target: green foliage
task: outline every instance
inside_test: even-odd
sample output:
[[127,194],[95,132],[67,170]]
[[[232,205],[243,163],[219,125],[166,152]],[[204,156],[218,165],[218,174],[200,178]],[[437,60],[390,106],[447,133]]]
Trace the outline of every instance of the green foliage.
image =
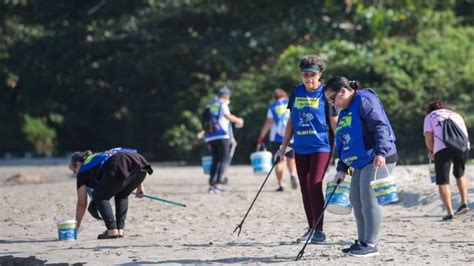
[[27,119],[18,114],[28,114],[37,128],[54,130],[56,136],[48,136],[60,152],[87,148],[97,150],[118,146],[136,147],[153,160],[199,160],[196,154],[206,151],[203,143],[195,138],[199,125],[199,113],[218,87],[225,84],[233,90],[231,111],[245,118],[245,127],[234,131],[239,144],[235,160],[248,163],[248,155],[254,148],[273,89],[281,87],[289,92],[300,80],[298,61],[304,54],[319,54],[327,61],[327,68],[323,80],[335,75],[345,75],[375,89],[382,98],[399,137],[399,148],[405,162],[420,162],[423,151],[421,125],[426,103],[435,98],[444,98],[463,114],[471,132],[474,121],[472,88],[474,84],[473,37],[473,5],[471,0],[369,0],[303,2],[269,1],[174,1],[136,0],[98,1],[94,0],[74,1],[5,0],[0,3],[0,116],[0,151],[26,151],[30,149],[31,137],[18,138]]
[[23,122],[22,131],[24,135],[29,142],[34,145],[35,151],[39,154],[47,154],[51,155],[54,151],[54,143],[56,139],[56,133],[54,129],[49,127],[46,122],[45,119],[33,117],[27,114],[23,115]]

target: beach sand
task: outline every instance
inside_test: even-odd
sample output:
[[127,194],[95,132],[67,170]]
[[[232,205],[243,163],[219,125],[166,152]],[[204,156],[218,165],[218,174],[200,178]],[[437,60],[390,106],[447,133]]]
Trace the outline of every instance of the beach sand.
[[[272,175],[250,213],[239,236],[232,231],[239,224],[265,177],[254,175],[250,165],[232,166],[229,170],[229,193],[211,194],[207,192],[207,178],[200,167],[162,167],[154,164],[155,173],[145,180],[146,193],[152,195],[187,204],[186,209],[148,199],[136,199],[131,197],[124,239],[97,240],[97,235],[105,229],[103,222],[94,220],[87,212],[77,241],[58,241],[56,222],[62,219],[74,219],[76,198],[75,181],[65,165],[57,166],[0,166],[0,185],[11,175],[23,172],[35,172],[44,176],[45,182],[39,185],[0,186],[1,207],[0,220],[0,258],[8,256],[23,258],[31,256],[48,263],[127,264],[196,264],[273,263],[292,264],[303,245],[294,241],[305,232],[306,224],[300,191],[290,189],[288,177],[286,191],[282,193],[274,192],[277,183]],[[356,258],[341,254],[340,249],[353,242],[356,237],[356,226],[353,214],[343,216],[326,213],[324,228],[328,238],[325,245],[308,245],[304,257],[299,263],[352,264],[368,265],[393,264],[437,264],[468,265],[474,263],[474,225],[472,213],[460,216],[449,222],[440,221],[445,212],[439,199],[436,186],[430,183],[427,165],[413,166],[397,166],[393,174],[397,178],[401,202],[383,208],[383,220],[379,238],[380,256],[365,258]],[[474,210],[474,165],[466,169],[470,185],[469,194],[470,208]],[[459,194],[451,178],[454,208],[459,206]],[[332,176],[335,170],[331,167],[326,177]]]

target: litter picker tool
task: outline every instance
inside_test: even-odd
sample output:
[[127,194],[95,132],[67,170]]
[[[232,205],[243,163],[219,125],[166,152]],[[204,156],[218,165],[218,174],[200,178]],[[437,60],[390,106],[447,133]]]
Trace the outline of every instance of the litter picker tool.
[[[329,196],[319,217],[315,225],[319,224],[320,221],[323,215],[325,210],[329,203],[336,190],[341,182],[341,179],[338,179],[335,187]],[[310,233],[303,247],[298,254],[295,260],[296,261],[297,261],[303,257],[305,248],[312,237],[316,229],[314,228],[312,228]]]
[[242,229],[243,224],[245,221],[250,211],[259,195],[264,186],[268,179],[271,173],[274,168],[278,163],[279,162],[279,158],[277,158],[273,164],[265,179],[262,184],[255,197],[248,210],[242,220],[240,224],[234,229],[233,233],[235,233],[238,229],[238,236],[239,236]]
[[[164,199],[158,197],[152,196],[145,194],[143,194],[143,197],[146,198],[154,200],[163,202],[174,205],[182,207],[186,207],[186,205],[181,203],[176,202]],[[132,194],[136,195],[138,194],[134,192]]]

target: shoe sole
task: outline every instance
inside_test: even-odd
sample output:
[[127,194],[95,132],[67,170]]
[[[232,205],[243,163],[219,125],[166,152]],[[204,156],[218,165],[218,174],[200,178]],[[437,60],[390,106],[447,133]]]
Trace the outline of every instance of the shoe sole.
[[366,254],[354,254],[349,252],[348,254],[351,256],[358,257],[370,257],[379,255],[379,252],[370,253]]
[[461,215],[466,214],[470,212],[470,209],[469,208],[465,208],[455,214],[456,215]]

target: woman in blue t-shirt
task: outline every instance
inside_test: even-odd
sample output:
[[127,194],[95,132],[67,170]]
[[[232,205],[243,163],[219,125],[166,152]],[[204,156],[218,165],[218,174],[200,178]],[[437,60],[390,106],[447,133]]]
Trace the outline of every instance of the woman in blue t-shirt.
[[[323,178],[329,163],[331,155],[330,134],[330,128],[329,124],[335,125],[337,118],[334,111],[330,112],[329,104],[325,101],[324,92],[324,85],[320,81],[321,76],[325,68],[325,64],[320,57],[313,55],[309,55],[302,58],[299,63],[299,66],[303,82],[294,88],[288,103],[288,109],[292,111],[286,127],[281,149],[274,155],[278,158],[284,159],[284,155],[292,137],[293,139],[293,148],[295,152],[295,158],[305,212],[308,224],[308,229],[303,236],[298,238],[296,242],[301,242],[306,241],[313,228],[315,229],[310,243],[325,243],[326,237],[323,231],[323,213],[324,197],[322,188]],[[321,215],[320,222],[316,222]]]
[[[353,245],[341,251],[354,256],[371,256],[378,255],[377,238],[381,223],[381,210],[370,184],[375,178],[379,179],[387,177],[394,168],[397,161],[396,138],[384,109],[382,103],[374,91],[370,89],[359,89],[360,85],[355,81],[350,81],[344,77],[334,77],[327,81],[325,95],[329,103],[341,109],[338,120],[335,137],[336,147],[339,158],[336,179],[344,180],[348,167],[355,168],[351,181],[351,187],[350,200],[353,207],[357,225],[358,238]],[[381,167],[386,169],[375,170]]]

